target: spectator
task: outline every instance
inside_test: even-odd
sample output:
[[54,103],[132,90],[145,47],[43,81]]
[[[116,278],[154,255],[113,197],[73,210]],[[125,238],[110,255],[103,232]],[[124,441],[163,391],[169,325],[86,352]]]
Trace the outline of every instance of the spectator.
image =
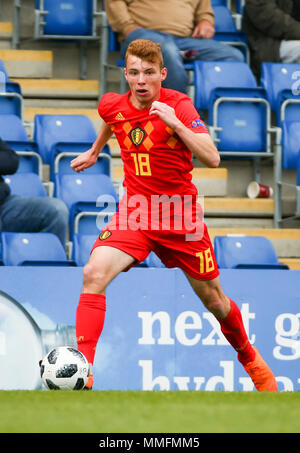
[[212,39],[215,32],[213,11],[210,0],[110,0],[105,2],[108,21],[114,31],[118,33],[121,44],[121,54],[125,55],[127,47],[135,39],[148,39],[162,44],[164,63],[168,70],[168,75],[162,86],[186,93],[188,82],[188,78],[183,65],[183,54],[191,50],[195,58],[203,60],[234,60],[243,61],[244,57],[238,49]]
[[60,199],[48,197],[28,197],[12,194],[10,193],[10,189],[1,175],[13,174],[17,171],[19,163],[19,156],[5,142],[0,139],[0,231],[17,232],[48,232],[56,234],[64,247],[66,242],[66,236],[69,216],[67,207]]
[[300,63],[300,0],[246,0],[243,19],[243,31],[247,34],[251,55],[251,65],[254,73],[259,79],[260,73],[260,67],[262,62],[273,62]]

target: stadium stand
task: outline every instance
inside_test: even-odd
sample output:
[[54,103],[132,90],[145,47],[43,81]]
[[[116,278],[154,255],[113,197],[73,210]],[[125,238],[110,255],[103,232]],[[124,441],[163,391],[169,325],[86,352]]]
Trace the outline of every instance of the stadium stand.
[[[80,114],[87,116],[92,122],[97,133],[101,124],[97,109],[98,98],[107,83],[105,91],[120,91],[121,70],[111,71],[112,67],[120,57],[117,48],[108,39],[109,29],[104,27],[98,32],[101,37],[101,47],[95,40],[91,40],[87,50],[88,56],[87,80],[80,80],[80,56],[74,42],[71,45],[68,39],[63,39],[58,42],[54,39],[43,38],[33,41],[35,18],[34,8],[30,8],[25,1],[23,13],[26,17],[27,29],[23,14],[16,15],[22,25],[18,42],[15,38],[18,21],[14,24],[15,31],[5,25],[3,29],[10,30],[5,36],[6,47],[2,60],[7,68],[10,80],[19,84],[21,88],[24,102],[24,123],[32,143],[35,115]],[[248,161],[232,158],[225,160],[223,155],[220,168],[214,170],[203,168],[196,162],[193,177],[198,189],[199,195],[204,197],[205,211],[205,220],[212,234],[238,232],[254,234],[277,235],[273,243],[280,260],[292,260],[291,268],[297,265],[296,261],[300,255],[296,234],[297,220],[290,221],[275,230],[274,216],[277,208],[274,198],[266,199],[246,199],[246,188],[249,182],[256,179],[273,187],[275,193],[274,170],[272,159],[256,159]],[[114,181],[122,182],[123,176],[120,167],[120,149],[113,136],[109,143],[111,158],[111,174]],[[237,15],[242,13],[243,1],[232,2],[224,0],[213,0],[213,7],[225,6],[231,11],[236,29],[240,30]],[[282,189],[282,218],[289,217],[294,211],[295,198],[286,197],[286,188]],[[295,184],[296,169],[282,167],[282,180]],[[13,19],[13,9],[11,3],[4,0],[8,7],[2,8],[2,20],[6,22]],[[43,162],[43,182],[48,182],[52,177],[48,163]],[[277,152],[282,148],[285,135],[282,124],[282,142],[276,139]],[[103,78],[103,67],[98,61],[107,61],[107,79]],[[63,172],[69,169],[67,159],[60,162]],[[215,128],[216,139],[222,137],[222,132]],[[97,11],[101,10],[103,2],[97,1]],[[104,15],[98,23],[98,27],[105,23]],[[261,136],[263,143],[268,145],[268,139]],[[279,126],[271,119],[271,127]],[[247,131],[246,139],[254,137]],[[270,154],[274,151],[273,144],[269,148]],[[268,124],[265,117],[262,124]],[[214,113],[209,109],[208,116]],[[253,88],[259,90],[257,83]],[[17,10],[22,11],[23,6]],[[5,52],[18,52],[13,54]],[[217,145],[221,148],[222,143]]]

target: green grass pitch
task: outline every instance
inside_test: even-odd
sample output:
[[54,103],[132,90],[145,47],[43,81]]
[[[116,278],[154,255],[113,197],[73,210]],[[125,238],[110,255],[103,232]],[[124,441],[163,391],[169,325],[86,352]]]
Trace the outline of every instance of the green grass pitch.
[[269,393],[249,392],[163,392],[159,391],[149,392],[125,391],[44,391],[0,391],[0,433],[7,433],[300,433],[300,393],[294,392]]

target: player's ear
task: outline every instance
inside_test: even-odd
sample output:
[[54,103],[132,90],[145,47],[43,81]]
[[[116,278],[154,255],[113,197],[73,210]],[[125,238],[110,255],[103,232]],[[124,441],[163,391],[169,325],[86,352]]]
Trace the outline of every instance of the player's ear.
[[127,70],[125,66],[123,70],[125,79],[127,80]]
[[161,81],[164,81],[165,80],[167,76],[167,72],[168,72],[166,67],[164,67],[163,69],[162,67],[161,74]]

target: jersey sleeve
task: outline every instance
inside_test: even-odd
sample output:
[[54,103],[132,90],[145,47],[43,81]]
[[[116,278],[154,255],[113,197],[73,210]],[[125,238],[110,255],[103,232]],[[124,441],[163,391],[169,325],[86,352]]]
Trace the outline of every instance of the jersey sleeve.
[[190,98],[185,97],[179,101],[175,108],[176,115],[184,125],[196,133],[209,133],[204,123],[201,119],[199,114],[193,104]]
[[114,123],[115,119],[116,112],[118,111],[118,106],[119,106],[122,95],[118,94],[119,93],[108,92],[103,95],[98,105],[98,113],[105,123],[110,124],[110,125]]
[[109,98],[108,94],[110,93],[107,93],[102,96],[98,105],[98,112],[103,121],[107,122],[108,120],[108,116],[107,114],[109,110]]

